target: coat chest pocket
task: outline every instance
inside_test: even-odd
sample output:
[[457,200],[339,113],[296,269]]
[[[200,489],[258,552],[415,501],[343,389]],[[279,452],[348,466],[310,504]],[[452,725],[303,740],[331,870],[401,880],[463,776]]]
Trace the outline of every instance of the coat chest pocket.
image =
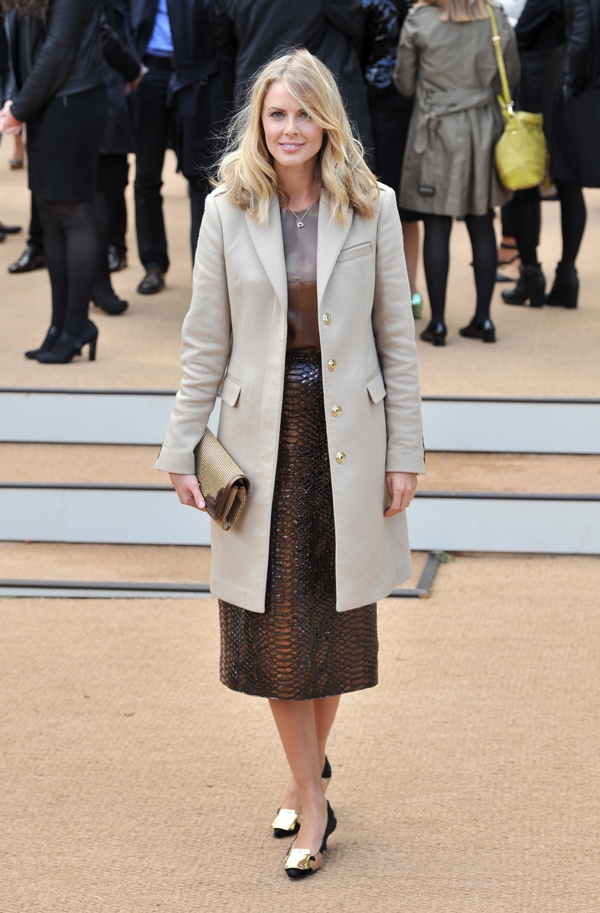
[[381,370],[379,367],[376,372],[367,379],[366,386],[371,400],[373,404],[379,403],[386,395],[386,390]]
[[219,394],[223,402],[230,406],[234,407],[237,404],[242,388],[240,383],[228,374],[224,378],[220,389]]
[[371,242],[366,242],[342,250],[339,255],[337,260],[337,264],[345,262],[359,259],[369,255],[372,251],[372,247]]

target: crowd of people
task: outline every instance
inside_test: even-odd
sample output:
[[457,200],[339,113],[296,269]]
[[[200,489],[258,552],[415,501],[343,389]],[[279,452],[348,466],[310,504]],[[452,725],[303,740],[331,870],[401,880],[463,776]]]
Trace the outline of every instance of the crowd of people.
[[[136,288],[140,295],[156,295],[164,289],[170,262],[161,191],[165,151],[174,149],[190,198],[190,246],[193,261],[205,205],[229,120],[243,104],[249,82],[262,65],[285,47],[306,47],[332,70],[372,172],[397,194],[414,317],[422,316],[423,296],[416,283],[423,224],[422,257],[431,318],[419,337],[437,347],[447,344],[445,313],[451,227],[455,219],[464,220],[472,243],[475,292],[473,319],[459,333],[488,343],[497,340],[490,309],[495,281],[517,283],[501,294],[506,305],[577,307],[579,284],[576,261],[587,218],[582,187],[600,185],[597,150],[600,139],[600,13],[598,0],[507,0],[507,14],[496,10],[508,76],[518,107],[544,113],[552,196],[560,202],[563,250],[550,291],[539,263],[542,199],[538,186],[510,194],[498,181],[492,156],[502,125],[496,97],[499,83],[486,0],[308,0],[300,6],[279,0],[111,0],[2,0],[3,19],[0,37],[1,132],[15,135],[11,167],[28,166],[31,212],[26,250],[7,268],[14,275],[47,266],[53,291],[50,328],[39,346],[25,353],[43,363],[68,362],[86,345],[94,358],[98,329],[88,316],[90,302],[110,315],[122,314],[129,304],[114,292],[110,274],[127,266],[125,189],[129,179],[129,163],[135,155],[134,195],[137,247],[144,274]],[[0,240],[20,227],[0,223]],[[501,242],[497,248],[495,218],[501,216]]]

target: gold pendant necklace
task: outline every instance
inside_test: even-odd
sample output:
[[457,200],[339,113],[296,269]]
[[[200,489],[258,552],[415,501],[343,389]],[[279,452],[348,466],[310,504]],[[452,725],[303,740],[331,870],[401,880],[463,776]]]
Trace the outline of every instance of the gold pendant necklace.
[[297,227],[300,228],[304,227],[304,220],[306,216],[314,204],[314,201],[306,210],[300,217],[290,206],[289,211],[295,216],[296,220]]

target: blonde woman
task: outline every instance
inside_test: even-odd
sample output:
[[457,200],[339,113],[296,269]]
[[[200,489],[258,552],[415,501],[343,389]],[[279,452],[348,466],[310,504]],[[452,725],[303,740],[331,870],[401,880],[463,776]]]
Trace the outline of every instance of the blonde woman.
[[[401,33],[395,76],[396,87],[404,95],[416,94],[404,159],[400,199],[402,207],[422,213],[424,225],[423,261],[431,309],[431,321],[420,337],[438,347],[446,343],[445,304],[449,259],[449,242],[453,216],[464,218],[472,245],[476,292],[476,310],[470,324],[460,330],[460,335],[490,343],[497,340],[489,312],[497,265],[496,243],[493,225],[493,207],[504,203],[510,197],[498,181],[494,165],[494,148],[502,130],[501,114],[496,99],[500,86],[487,5],[483,0],[421,0],[406,19]],[[503,11],[495,8],[509,83],[512,87],[519,79],[520,69],[514,33]]]
[[306,50],[295,50],[266,65],[254,79],[248,102],[233,125],[230,150],[220,164],[218,186],[208,198],[197,249],[192,304],[183,326],[182,356],[183,378],[156,467],[168,471],[181,502],[202,510],[206,506],[195,476],[193,452],[219,394],[221,398],[219,438],[250,479],[249,501],[239,523],[227,534],[213,524],[211,589],[219,598],[221,633],[221,681],[231,689],[268,699],[292,774],[273,825],[275,837],[298,834],[284,865],[289,878],[303,878],[317,870],[337,820],[323,793],[331,773],[325,750],[341,694],[377,684],[376,601],[411,573],[405,514],[424,468],[414,329],[394,191],[377,184],[352,133],[331,71]]

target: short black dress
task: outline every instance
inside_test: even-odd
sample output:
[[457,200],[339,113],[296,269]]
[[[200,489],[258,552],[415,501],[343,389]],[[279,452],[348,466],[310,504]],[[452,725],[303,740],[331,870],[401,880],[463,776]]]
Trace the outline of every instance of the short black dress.
[[219,600],[221,640],[220,680],[232,690],[273,699],[304,700],[322,698],[371,687],[377,684],[377,616],[375,603],[343,612],[336,612],[335,531],[319,345],[316,281],[317,228],[318,205],[305,215],[300,229],[292,212],[282,210],[282,226],[288,278],[288,337],[278,459],[272,512],[265,614],[256,613]]

